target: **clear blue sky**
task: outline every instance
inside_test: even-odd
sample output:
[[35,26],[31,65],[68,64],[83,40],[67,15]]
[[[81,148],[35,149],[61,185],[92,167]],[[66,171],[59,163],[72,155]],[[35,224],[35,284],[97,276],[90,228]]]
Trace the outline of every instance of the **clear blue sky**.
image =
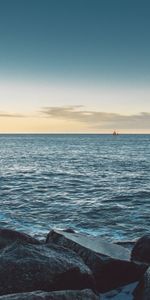
[[[2,88],[0,94],[0,111],[4,114],[21,113],[25,111],[35,113],[56,106],[60,108],[72,105],[71,110],[79,110],[74,105],[84,105],[84,109],[90,112],[109,113],[138,115],[144,112],[150,113],[149,92],[150,68],[150,1],[146,0],[49,0],[0,0],[0,83]],[[64,115],[58,117],[47,114],[56,124],[60,119],[64,121]],[[41,130],[52,131],[51,124],[46,124]],[[100,126],[101,131],[110,127],[105,122],[105,126]],[[137,125],[140,130],[150,130],[149,126],[145,125],[144,129]],[[123,124],[122,129],[129,129],[129,124]],[[74,126],[74,131],[80,131],[79,123],[76,130]],[[80,119],[72,121],[74,122],[81,123]],[[44,121],[45,112],[40,119]],[[90,127],[89,130],[93,130],[99,126],[95,127]],[[87,123],[82,122],[87,130]],[[32,131],[40,129],[35,126]],[[57,123],[56,131],[60,129]],[[71,122],[72,115],[68,122]],[[8,89],[11,91],[9,95]]]

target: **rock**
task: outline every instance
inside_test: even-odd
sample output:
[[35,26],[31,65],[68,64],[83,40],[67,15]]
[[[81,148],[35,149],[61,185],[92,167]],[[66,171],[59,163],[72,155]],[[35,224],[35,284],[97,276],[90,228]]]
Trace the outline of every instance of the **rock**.
[[104,294],[104,298],[103,296],[102,294],[102,299],[105,300],[103,299],[114,300],[133,300],[133,292],[138,284],[138,282],[134,282],[129,284],[118,288],[110,291]]
[[100,279],[99,283],[100,287],[99,291],[103,292],[117,288],[131,283],[137,281],[139,281],[142,277],[145,271],[145,266],[136,264],[131,262],[124,261],[118,260],[109,260],[104,263],[102,268],[97,272],[98,277],[97,275],[96,280],[97,283]]
[[91,272],[76,253],[70,250],[63,247],[51,244],[52,245],[42,245],[24,244],[16,242],[0,250],[0,295],[15,293],[28,292],[36,290],[51,291],[53,290],[80,289],[78,290],[87,288],[94,289],[94,281]]
[[150,234],[146,234],[148,235],[145,235],[139,239],[138,240],[133,248],[132,252],[131,253],[131,259],[132,261],[136,261],[145,263],[150,264]]
[[143,277],[139,283],[139,284],[136,288],[133,294],[134,296],[134,300],[150,300],[150,266],[145,273]]
[[94,276],[96,283],[96,289],[100,292],[106,292],[110,290],[118,287],[132,282],[137,281],[141,278],[145,271],[145,266],[137,264],[136,263],[124,260],[114,259],[103,254],[102,255],[84,247],[77,243],[69,239],[64,236],[63,231],[61,235],[60,232],[51,231],[48,235],[46,242],[51,244],[52,243],[63,246],[74,251],[82,258],[84,262],[91,270]]
[[40,291],[36,291],[28,293],[21,293],[8,295],[4,296],[0,296],[0,300],[78,300],[98,300],[100,299],[100,295],[99,297],[96,295],[90,290],[74,291],[69,290],[65,291],[47,292]]
[[73,230],[75,229],[70,228],[66,228],[62,230],[65,232],[72,233],[77,233]]
[[134,240],[131,240],[127,241],[119,241],[114,243],[116,244],[128,249],[128,250],[132,251],[132,250],[135,245],[136,241]]
[[[72,241],[86,248],[102,255],[103,253],[106,257],[106,255],[115,259],[130,260],[130,251],[127,249],[119,245],[118,245],[108,242],[102,238],[100,237],[96,237],[79,233],[76,232],[72,233],[61,230],[55,230],[56,233],[62,235],[67,239]],[[47,242],[49,238],[49,234],[47,237]],[[50,235],[51,233],[53,231],[50,231]]]
[[14,230],[8,229],[0,229],[0,249],[1,249],[13,243],[18,241],[24,243],[36,244],[40,244],[40,242],[36,239],[28,235]]

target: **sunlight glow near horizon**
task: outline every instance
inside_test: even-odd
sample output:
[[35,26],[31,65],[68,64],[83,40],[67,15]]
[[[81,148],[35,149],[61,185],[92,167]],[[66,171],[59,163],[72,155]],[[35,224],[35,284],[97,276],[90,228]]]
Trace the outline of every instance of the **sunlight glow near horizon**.
[[[110,84],[108,85],[104,84],[99,85],[95,83],[89,84],[78,82],[71,82],[37,81],[14,80],[10,81],[4,80],[0,80],[0,100],[2,98],[0,110],[0,133],[31,132],[53,132],[71,132],[108,133],[112,131],[114,127],[122,132],[140,132],[150,132],[149,124],[146,115],[146,123],[144,123],[144,116],[142,119],[142,123],[138,118],[131,129],[131,122],[120,120],[119,115],[124,117],[129,116],[135,116],[143,112],[150,112],[150,88],[142,86],[136,87],[128,85],[125,86],[121,85],[119,86]],[[46,115],[40,113],[45,108],[51,108],[56,107],[58,111],[53,115]],[[92,119],[88,120],[79,117],[77,112],[82,112],[83,110],[88,116],[92,110],[93,115]],[[73,107],[74,112],[64,112],[61,108]],[[116,121],[111,120],[113,114],[117,114]],[[96,113],[101,113],[98,120]],[[140,129],[140,127],[143,122],[144,127]]]

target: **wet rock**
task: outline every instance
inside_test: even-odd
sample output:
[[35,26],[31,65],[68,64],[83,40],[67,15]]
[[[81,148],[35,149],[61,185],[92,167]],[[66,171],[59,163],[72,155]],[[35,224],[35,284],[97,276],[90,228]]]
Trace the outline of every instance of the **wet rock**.
[[[99,291],[103,292],[117,288],[131,283],[137,281],[139,281],[142,277],[145,271],[145,266],[136,264],[131,262],[124,261],[118,260],[109,260],[105,261],[101,269],[95,274],[100,276],[98,280],[98,276],[96,278],[96,282],[98,282],[98,283],[100,287]],[[98,281],[100,279],[99,283]]]
[[40,242],[36,239],[28,235],[14,230],[8,229],[0,229],[0,249],[1,249],[13,243],[18,241],[18,242],[34,244],[40,244]]
[[74,229],[70,228],[66,228],[62,231],[69,233],[75,233]]
[[103,295],[102,294],[102,299],[115,300],[133,300],[133,292],[135,289],[138,283],[139,282],[135,282],[131,283],[127,285],[120,287],[116,289],[114,289],[104,294],[104,299],[103,299]]
[[132,252],[131,253],[131,259],[132,261],[136,261],[145,263],[150,264],[150,234],[146,234],[148,235],[145,235],[139,239],[138,240],[133,248]]
[[[59,230],[55,230],[56,233],[61,235],[62,236],[66,237],[65,238],[74,242],[81,246],[85,247],[85,248],[93,251],[101,255],[103,254],[115,259],[128,260],[130,260],[130,256],[131,254],[129,250],[119,245],[118,245],[111,243],[100,237],[96,237],[75,232],[76,233],[70,233],[65,231]],[[47,242],[50,237],[52,231],[51,230],[47,237]]]
[[128,240],[130,241],[122,241],[116,242],[114,243],[128,249],[129,251],[133,251],[132,250],[135,245],[136,241]]
[[134,296],[134,300],[150,300],[150,266],[145,273],[143,277],[136,288],[133,294]]
[[100,295],[99,297],[96,295],[90,290],[74,291],[69,290],[65,291],[47,292],[38,291],[27,293],[21,293],[3,296],[0,296],[0,300],[78,300],[98,300],[100,299]]
[[71,289],[82,289],[87,288],[94,289],[94,281],[91,272],[76,253],[63,247],[51,244],[52,245],[38,245],[24,244],[17,242],[5,248],[0,251],[0,295],[14,293],[24,292],[28,292],[36,290],[41,290],[48,291],[66,289],[64,290]]
[[64,235],[54,231],[52,231],[48,234],[46,242],[49,243],[54,243],[65,247],[72,250],[78,254],[82,258],[84,262],[91,270],[94,276],[96,283],[96,289],[100,292],[105,292],[118,287],[132,282],[137,281],[141,278],[145,271],[145,266],[137,264],[133,262],[122,260],[113,259],[110,257],[102,255],[84,247],[73,241],[66,238]]

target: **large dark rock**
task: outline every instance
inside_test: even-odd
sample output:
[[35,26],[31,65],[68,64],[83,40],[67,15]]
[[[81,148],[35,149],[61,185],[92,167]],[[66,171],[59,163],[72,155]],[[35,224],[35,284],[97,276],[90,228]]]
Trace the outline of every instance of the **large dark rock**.
[[[130,251],[126,248],[121,246],[114,243],[111,243],[100,237],[96,237],[89,235],[81,233],[65,231],[63,230],[55,230],[55,232],[62,235],[66,238],[70,240],[75,242],[80,245],[101,255],[103,254],[106,256],[108,256],[117,259],[126,260],[130,260],[131,251]],[[47,241],[48,240],[49,234],[47,237]]]
[[146,234],[148,235],[145,235],[138,240],[133,248],[133,249],[131,253],[131,260],[135,261],[142,262],[149,264],[150,264],[150,234]]
[[139,284],[135,290],[133,294],[134,294],[134,300],[150,300],[150,266],[145,273],[143,277],[139,283]]
[[102,255],[84,247],[77,243],[65,237],[64,235],[54,231],[51,231],[47,237],[46,243],[54,243],[65,247],[72,250],[78,254],[82,258],[84,262],[91,270],[94,276],[96,283],[96,289],[101,292],[105,292],[118,287],[132,282],[137,281],[141,278],[145,271],[145,266],[137,264],[133,262],[124,260],[114,259],[108,256]]
[[0,251],[0,295],[14,293],[24,292],[28,292],[41,289],[45,291],[75,289],[73,290],[80,289],[89,288],[94,289],[94,281],[90,270],[84,263],[76,253],[63,247],[56,245],[34,245],[16,242],[5,248]]
[[14,230],[8,229],[0,229],[0,249],[1,249],[15,242],[25,243],[36,244],[40,244],[40,241],[28,235]]
[[75,291],[67,290],[69,291],[65,291],[47,292],[38,291],[27,293],[21,293],[3,296],[0,296],[0,300],[98,300],[101,298],[97,296],[90,290]]

